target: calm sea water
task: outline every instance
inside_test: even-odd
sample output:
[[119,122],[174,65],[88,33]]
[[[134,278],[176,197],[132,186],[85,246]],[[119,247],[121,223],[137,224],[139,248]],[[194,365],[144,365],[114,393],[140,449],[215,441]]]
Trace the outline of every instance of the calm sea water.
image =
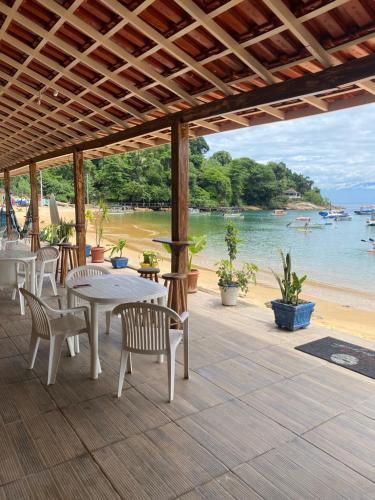
[[[310,232],[306,233],[287,227],[287,223],[302,215],[311,217],[312,222],[322,222],[318,213],[297,211],[292,210],[282,217],[274,216],[271,211],[251,212],[245,213],[245,220],[235,220],[241,232],[242,242],[239,246],[239,260],[254,262],[264,269],[280,269],[279,249],[286,251],[291,250],[295,268],[298,273],[306,273],[310,279],[330,284],[344,286],[363,291],[375,292],[375,255],[366,251],[373,247],[368,238],[375,238],[375,227],[366,227],[366,216],[353,215],[352,221],[334,223],[321,229],[314,229]],[[224,238],[226,219],[221,215],[190,215],[190,234],[207,234],[209,243],[198,259],[201,264],[212,265],[225,255],[225,245]],[[170,214],[158,212],[111,215],[110,227],[111,233],[126,234],[127,228],[133,225],[153,231],[159,235],[170,235]],[[352,212],[355,207],[350,207],[348,212]],[[367,240],[366,244],[360,240]]]

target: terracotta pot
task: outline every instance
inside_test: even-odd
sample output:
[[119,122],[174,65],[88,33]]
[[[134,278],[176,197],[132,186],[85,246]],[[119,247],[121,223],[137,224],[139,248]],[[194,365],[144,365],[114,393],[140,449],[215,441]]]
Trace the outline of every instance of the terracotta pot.
[[190,293],[196,293],[198,290],[197,282],[198,282],[199,271],[196,269],[192,269],[191,271],[187,273],[187,292]]
[[103,263],[104,261],[104,256],[105,248],[103,247],[92,247],[91,250],[92,263]]

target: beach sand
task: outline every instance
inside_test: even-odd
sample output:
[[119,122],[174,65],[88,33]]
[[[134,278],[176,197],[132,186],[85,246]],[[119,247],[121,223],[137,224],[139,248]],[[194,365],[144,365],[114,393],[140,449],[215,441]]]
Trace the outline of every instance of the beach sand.
[[[330,285],[310,280],[304,285],[304,292],[301,297],[306,300],[310,300],[316,303],[313,321],[328,328],[341,330],[366,339],[375,340],[375,294]],[[170,256],[162,249],[160,244],[152,242],[152,238],[160,234],[149,229],[143,228],[131,223],[130,219],[122,236],[128,241],[125,254],[129,259],[129,264],[134,267],[138,267],[143,249],[154,249],[160,252],[162,259],[159,264],[161,272],[170,272]],[[280,292],[271,273],[261,269],[257,277],[257,284],[250,286],[247,296],[242,299],[263,308],[269,301],[280,296]],[[195,265],[200,271],[199,283],[200,289],[218,293],[217,278],[214,269],[209,266],[203,257],[197,255],[194,261]],[[59,207],[60,216],[67,220],[74,220],[74,207]],[[41,228],[50,223],[49,207],[42,207],[40,211]],[[102,242],[102,246],[108,246],[119,238],[119,234],[113,234],[109,231],[105,231],[105,237]],[[87,243],[95,245],[95,236],[93,226],[89,224],[87,235]],[[20,223],[24,221],[25,209],[16,209],[16,213]]]

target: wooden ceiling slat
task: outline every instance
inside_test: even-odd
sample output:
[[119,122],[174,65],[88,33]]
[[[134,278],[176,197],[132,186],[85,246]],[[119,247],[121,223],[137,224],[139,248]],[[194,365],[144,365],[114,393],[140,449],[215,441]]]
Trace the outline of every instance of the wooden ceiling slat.
[[[132,135],[155,120],[147,137],[122,140],[120,144],[109,146],[102,142],[103,154],[169,142],[170,136],[166,129],[171,112],[196,119],[189,128],[192,136],[278,120],[287,120],[296,115],[326,112],[354,103],[372,102],[375,94],[374,81],[369,80],[357,82],[357,87],[322,94],[300,95],[299,99],[276,104],[265,102],[240,113],[225,106],[227,97],[234,98],[246,92],[258,92],[257,87],[270,86],[285,79],[290,82],[333,65],[347,65],[351,59],[365,57],[375,51],[375,25],[374,12],[369,0],[361,0],[361,9],[353,9],[353,0],[335,0],[324,2],[294,4],[280,0],[266,0],[258,4],[252,0],[222,0],[218,3],[198,0],[177,0],[167,3],[163,0],[144,0],[133,10],[128,2],[104,0],[75,0],[61,4],[61,0],[14,0],[10,7],[6,2],[0,3],[0,11],[6,17],[0,29],[1,66],[0,71],[0,145],[1,165],[10,168],[31,158],[51,156],[56,149],[82,148],[82,144],[100,138],[118,137],[118,131]],[[220,102],[220,114],[207,120],[205,110],[214,108]],[[38,89],[43,89],[42,104],[38,104]],[[100,153],[94,148],[89,157]],[[58,97],[53,95],[53,90],[60,92]],[[303,46],[312,54],[307,56]],[[179,43],[186,36],[186,44]],[[197,54],[189,53],[189,46]]]

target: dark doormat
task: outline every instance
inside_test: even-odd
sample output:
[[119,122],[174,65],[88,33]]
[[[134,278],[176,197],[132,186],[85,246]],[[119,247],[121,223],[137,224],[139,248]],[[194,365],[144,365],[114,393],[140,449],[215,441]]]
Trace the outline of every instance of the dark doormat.
[[375,351],[353,344],[349,343],[330,337],[326,337],[294,348],[298,350],[320,358],[353,371],[357,372],[368,377],[375,379]]

